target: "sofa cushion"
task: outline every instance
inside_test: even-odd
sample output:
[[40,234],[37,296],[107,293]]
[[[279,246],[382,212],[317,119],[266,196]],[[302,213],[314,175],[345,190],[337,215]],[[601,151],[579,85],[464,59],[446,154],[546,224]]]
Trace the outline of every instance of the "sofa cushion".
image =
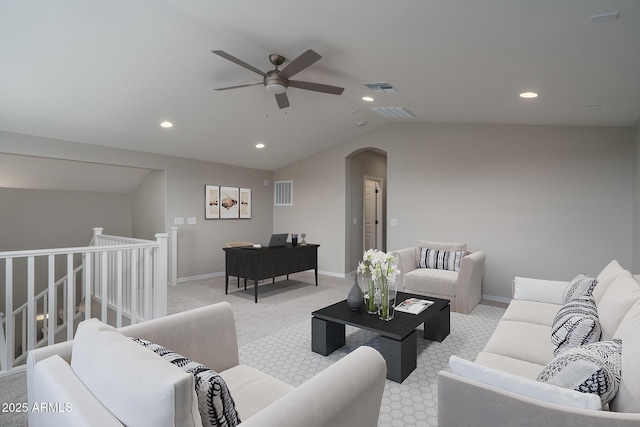
[[73,343],[71,366],[78,377],[99,400],[112,413],[124,424],[130,426],[202,426],[197,405],[193,376],[137,344],[114,329],[96,319],[88,319],[79,324]]
[[556,304],[563,304],[563,295],[565,290],[569,283],[565,281],[555,281],[520,277],[516,276],[514,280],[513,298],[516,300],[525,300]]
[[456,289],[458,277],[458,272],[445,270],[429,269],[422,269],[418,268],[405,274],[403,279],[405,289],[423,294],[432,294],[452,297],[456,295]]
[[554,347],[554,353],[556,356],[567,349],[598,341],[600,339],[601,331],[596,305],[592,295],[575,298],[566,303],[558,312],[555,317],[553,322],[551,336],[551,342]]
[[501,320],[486,345],[483,351],[502,355],[545,366],[554,358],[553,349],[549,339],[551,332],[551,328],[546,326],[525,322]]
[[622,357],[622,373],[620,387],[616,396],[610,403],[610,409],[619,412],[640,413],[640,341],[639,337],[640,325],[640,300],[632,306],[625,316],[614,334],[615,338],[622,339],[624,346]]
[[462,359],[451,355],[449,363],[452,373],[495,387],[535,399],[551,403],[555,403],[574,408],[594,410],[601,410],[600,400],[597,397],[556,386],[524,378]]
[[520,376],[534,381],[545,366],[513,358],[483,351],[477,355],[475,362],[485,366],[499,370],[508,373]]
[[562,306],[557,304],[530,301],[526,300],[512,300],[502,317],[502,320],[510,320],[536,324],[551,327],[553,323],[555,316]]
[[563,304],[567,304],[570,300],[584,296],[590,296],[593,290],[597,284],[597,280],[588,276],[581,274],[575,277],[569,284],[565,289],[563,296]]
[[221,372],[220,375],[226,383],[233,396],[239,416],[245,421],[252,416],[280,398],[295,388],[254,368],[244,365],[238,365],[234,367]]
[[599,395],[603,406],[610,402],[615,396],[619,389],[622,365],[622,340],[616,339],[611,341],[603,341],[569,349],[558,356],[542,370],[537,379],[542,382],[568,388],[585,393],[591,393]]
[[623,318],[636,301],[640,300],[640,284],[632,277],[630,273],[626,273],[619,276],[610,285],[598,305],[598,313],[602,330],[602,340],[610,340],[620,324]]
[[419,253],[418,268],[427,268],[454,271],[458,272],[460,268],[460,263],[466,252],[464,251],[443,251],[421,247],[418,248]]
[[628,271],[624,270],[616,260],[613,260],[602,270],[596,278],[598,282],[592,293],[598,306],[603,296],[608,288],[613,282],[616,278],[625,273],[630,274]]
[[162,346],[140,338],[132,338],[133,341],[152,351],[184,371],[194,376],[196,393],[198,400],[198,406],[203,426],[226,427],[233,427],[240,423],[233,399],[224,380],[214,371],[199,363],[193,361]]

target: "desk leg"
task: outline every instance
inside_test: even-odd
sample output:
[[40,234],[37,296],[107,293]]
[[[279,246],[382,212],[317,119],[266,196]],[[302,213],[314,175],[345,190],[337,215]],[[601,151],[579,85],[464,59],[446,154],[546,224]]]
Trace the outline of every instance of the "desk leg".
[[315,271],[315,286],[318,286],[318,270],[316,266]]
[[228,288],[229,276],[226,272],[225,274],[225,294],[228,294]]
[[254,293],[255,303],[259,302],[258,301],[258,279],[254,280]]

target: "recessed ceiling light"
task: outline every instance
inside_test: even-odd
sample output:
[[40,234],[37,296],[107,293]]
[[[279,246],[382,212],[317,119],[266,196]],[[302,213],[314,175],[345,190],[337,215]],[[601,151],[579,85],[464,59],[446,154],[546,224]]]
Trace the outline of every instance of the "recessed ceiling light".
[[364,96],[363,98],[362,96],[362,100],[369,102],[375,101],[374,100],[374,98],[368,96]]
[[173,123],[168,121],[164,121],[160,123],[160,126],[164,128],[171,128],[173,127]]
[[261,149],[265,147],[265,144],[261,143],[257,143],[255,147],[259,149]]
[[531,99],[536,98],[540,95],[538,93],[532,92],[524,92],[519,94],[520,97],[526,99]]

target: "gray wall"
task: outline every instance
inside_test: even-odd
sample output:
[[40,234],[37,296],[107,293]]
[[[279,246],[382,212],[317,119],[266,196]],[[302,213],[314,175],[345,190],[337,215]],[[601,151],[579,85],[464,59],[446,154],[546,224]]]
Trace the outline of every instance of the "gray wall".
[[[128,210],[129,220],[135,222],[136,234],[140,233],[148,236],[157,232],[168,232],[173,225],[174,217],[185,217],[185,224],[178,227],[178,278],[185,278],[224,272],[224,253],[221,248],[229,240],[245,240],[259,242],[266,241],[272,232],[273,222],[272,195],[272,172],[207,162],[104,147],[5,132],[0,131],[0,152],[80,161],[143,168],[164,172],[166,189],[163,223],[156,217],[152,218],[153,226],[163,228],[154,230],[150,226],[143,224],[148,211],[142,210],[139,205],[147,200],[147,195],[136,194],[136,212],[134,221],[131,206]],[[244,187],[252,189],[253,219],[233,220],[204,220],[204,184]],[[160,176],[152,173],[142,185],[157,188],[161,187]],[[152,205],[159,208],[162,203],[162,196],[153,197]],[[186,225],[187,217],[197,217],[197,225]],[[90,232],[91,227],[98,225],[92,218],[87,218],[91,225],[86,232]],[[105,233],[113,233],[105,227]],[[266,179],[270,185],[263,185]]]
[[[0,228],[0,251],[6,251],[85,246],[91,242],[93,226],[102,226],[108,234],[130,236],[132,228],[132,195],[122,194],[0,188],[0,217],[2,221]],[[38,292],[46,287],[46,260],[39,259],[36,265],[36,287]],[[14,283],[26,283],[26,264],[16,261],[14,268]],[[14,287],[14,306],[17,307],[26,301],[26,285]],[[4,264],[0,262],[0,311],[4,311],[5,297],[5,285]],[[66,275],[65,258],[56,256],[56,279]]]
[[633,211],[634,215],[633,224],[633,272],[637,274],[640,270],[640,118],[634,128],[634,158],[635,166],[634,171],[635,173],[633,198],[634,206]]
[[166,231],[165,228],[166,219],[165,215],[166,209],[166,171],[151,171],[132,194],[133,198],[133,220],[132,237],[150,240],[154,240],[157,233]]
[[500,125],[457,125],[410,123],[392,123],[275,172],[275,179],[293,179],[295,189],[294,206],[275,210],[275,228],[288,227],[312,230],[309,240],[324,244],[320,253],[320,268],[338,273],[349,272],[350,266],[344,261],[351,242],[347,226],[350,213],[345,214],[341,205],[345,200],[345,158],[363,147],[375,147],[387,152],[387,220],[398,218],[398,227],[387,226],[388,250],[411,246],[419,239],[467,242],[470,250],[484,250],[487,255],[483,294],[490,297],[511,298],[511,280],[516,275],[544,278],[570,279],[578,273],[596,274],[612,259],[617,259],[626,267],[631,268],[633,217],[633,138],[631,129],[611,127],[514,126]]

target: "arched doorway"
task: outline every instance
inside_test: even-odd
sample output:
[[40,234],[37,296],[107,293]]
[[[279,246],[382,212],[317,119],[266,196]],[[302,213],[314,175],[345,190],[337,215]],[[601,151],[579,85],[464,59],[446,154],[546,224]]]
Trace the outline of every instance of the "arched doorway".
[[345,242],[346,246],[345,257],[346,272],[355,271],[364,251],[366,245],[382,250],[386,250],[386,243],[387,155],[385,151],[375,148],[363,148],[353,152],[346,157],[346,177]]

